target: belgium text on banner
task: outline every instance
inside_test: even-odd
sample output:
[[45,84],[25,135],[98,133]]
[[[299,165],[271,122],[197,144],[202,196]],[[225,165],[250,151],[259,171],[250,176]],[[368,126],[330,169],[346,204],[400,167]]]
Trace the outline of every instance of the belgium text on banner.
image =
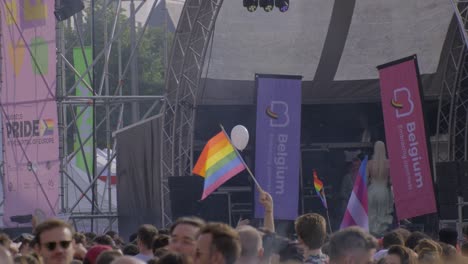
[[205,146],[193,169],[193,173],[198,175],[204,178],[204,185],[202,197],[202,201],[204,199],[224,183],[245,169],[244,163],[238,155],[225,132],[222,131],[209,140]]
[[54,11],[55,0],[32,1],[28,0],[0,1],[2,34],[2,55],[3,59],[2,74],[1,108],[5,154],[4,158],[5,164],[4,192],[5,196],[4,213],[4,223],[8,226],[17,226],[15,219],[27,219],[27,215],[42,211],[46,216],[54,216],[58,209],[60,176],[59,176],[57,114],[57,107],[55,99],[56,81],[56,33]]
[[[255,175],[261,187],[271,195],[275,204],[274,219],[295,220],[298,215],[299,187],[300,149],[301,107],[301,89],[302,77],[298,76],[266,75],[256,75],[257,91],[257,108],[255,162]],[[258,201],[259,194],[257,189],[255,195],[255,218],[263,218],[263,208]]]
[[382,104],[390,167],[390,173],[398,219],[404,219],[437,212],[429,159],[427,142],[421,100],[421,89],[419,81],[416,56],[408,58],[384,65],[379,67]]

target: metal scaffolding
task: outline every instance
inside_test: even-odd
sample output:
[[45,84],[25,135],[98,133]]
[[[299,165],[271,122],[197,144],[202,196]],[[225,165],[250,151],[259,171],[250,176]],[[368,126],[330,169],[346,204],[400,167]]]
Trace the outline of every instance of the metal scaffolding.
[[216,20],[224,0],[186,0],[173,41],[171,54],[166,76],[165,91],[166,99],[163,110],[164,115],[162,139],[164,155],[162,160],[161,173],[163,178],[161,191],[163,204],[162,219],[163,226],[171,223],[168,177],[190,175],[193,161],[193,138],[195,113],[201,77],[204,67],[205,56],[213,33]]
[[[436,145],[436,156],[435,162],[464,161],[468,161],[468,51],[468,1],[464,0],[457,1],[451,0],[452,5],[454,12],[455,26],[455,30],[449,32],[448,39],[450,44],[445,63],[446,65],[439,97],[439,105],[437,122]],[[464,201],[463,194],[458,193],[458,216],[455,223],[459,233],[461,235],[463,221],[463,209],[468,203]],[[454,222],[441,219],[442,223],[447,222]]]
[[[459,1],[451,0],[453,6],[456,22],[456,30],[452,31],[450,37],[450,49],[446,58],[446,65],[443,77],[443,84],[440,91],[438,116],[437,125],[437,142],[436,149],[437,157],[436,161],[464,161],[468,160],[467,142],[468,138],[468,77],[467,58],[468,36],[467,32],[468,22],[468,8],[467,1]],[[442,151],[442,144],[446,144],[445,151]]]
[[[76,225],[78,221],[89,221],[92,231],[101,232],[111,229],[117,218],[117,208],[112,206],[111,177],[106,177],[105,192],[101,200],[97,200],[96,189],[96,183],[101,175],[110,175],[110,167],[116,156],[116,142],[111,133],[124,126],[124,109],[138,109],[141,103],[145,103],[148,107],[146,113],[140,115],[139,111],[132,113],[132,121],[128,125],[138,122],[158,113],[165,100],[163,95],[138,95],[138,73],[134,66],[139,47],[151,16],[159,1],[154,1],[151,7],[150,12],[142,28],[136,32],[135,17],[146,1],[131,1],[131,19],[121,21],[122,0],[90,0],[86,4],[90,9],[90,27],[84,29],[82,21],[84,16],[81,12],[69,20],[57,24],[57,81],[57,93],[60,161],[60,171],[62,179],[61,193],[62,197],[61,213],[70,217]],[[86,72],[80,73],[73,65],[67,55],[71,49],[79,47],[84,57],[86,45],[93,46],[93,61],[86,61]],[[86,168],[86,173],[89,180],[86,188],[80,187],[69,170],[70,164],[77,155],[82,155]],[[80,136],[80,131],[77,124],[78,119],[83,116],[87,109],[93,109],[94,119],[92,133],[84,139]],[[107,157],[106,163],[100,171],[96,171],[96,139],[98,134],[104,134]],[[124,30],[130,30],[132,44],[129,57],[125,62],[122,54],[121,41]],[[66,26],[74,31],[78,37],[78,42],[66,45],[64,37],[64,30]],[[92,164],[88,164],[85,157],[85,144],[91,141],[93,145],[93,159]],[[112,59],[110,55],[118,53],[118,72],[109,72],[109,63]],[[92,210],[80,212],[77,208],[82,199],[88,200],[92,205]],[[123,94],[123,88],[129,72],[131,72],[131,94]],[[83,85],[92,93],[88,96],[76,96],[76,90],[79,85]],[[67,201],[71,187],[78,189],[81,194],[75,201]],[[96,34],[103,34],[104,42],[102,50],[97,50],[96,39]],[[94,227],[96,219],[103,219],[107,222],[105,229]],[[104,32],[95,32],[99,18],[104,18],[103,23]],[[75,83],[67,86],[66,73],[75,75]],[[75,146],[78,142],[78,148],[70,149],[71,137],[76,137]],[[92,43],[85,43],[85,36],[91,34]],[[91,76],[91,83],[86,83],[86,76]],[[116,77],[117,81],[110,81],[110,76]],[[105,196],[109,203],[104,203]],[[112,27],[107,26],[111,20]]]

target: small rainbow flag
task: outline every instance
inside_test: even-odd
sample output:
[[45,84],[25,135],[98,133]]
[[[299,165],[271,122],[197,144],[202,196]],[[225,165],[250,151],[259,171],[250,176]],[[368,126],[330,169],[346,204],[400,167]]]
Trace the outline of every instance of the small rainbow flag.
[[323,183],[318,177],[316,170],[313,170],[314,186],[317,193],[317,194],[321,200],[323,205],[328,210],[326,197],[325,195]]
[[192,171],[193,173],[205,178],[202,199],[203,200],[225,182],[245,169],[244,163],[238,155],[224,131],[222,131],[209,140],[205,146],[195,166]]

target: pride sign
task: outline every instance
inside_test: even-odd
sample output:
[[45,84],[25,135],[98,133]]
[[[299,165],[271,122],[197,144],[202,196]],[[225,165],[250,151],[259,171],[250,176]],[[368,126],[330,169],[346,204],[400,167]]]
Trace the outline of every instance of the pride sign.
[[4,224],[8,226],[18,226],[18,216],[42,213],[48,216],[54,216],[58,210],[59,192],[59,173],[57,117],[57,106],[55,101],[56,73],[56,49],[55,18],[53,14],[55,0],[5,0],[0,2],[2,35],[2,73],[1,108],[4,146],[5,150],[4,161]]

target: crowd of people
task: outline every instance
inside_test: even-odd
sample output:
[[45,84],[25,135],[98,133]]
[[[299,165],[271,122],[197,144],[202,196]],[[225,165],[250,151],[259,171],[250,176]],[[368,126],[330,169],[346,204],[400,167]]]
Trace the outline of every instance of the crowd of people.
[[[379,239],[359,227],[352,227],[340,230],[332,234],[327,234],[327,222],[321,215],[313,213],[305,214],[295,220],[295,236],[287,238],[276,235],[273,214],[273,201],[269,194],[260,189],[260,203],[264,206],[265,216],[262,227],[253,227],[245,221],[240,222],[235,228],[223,223],[208,222],[196,217],[184,217],[176,220],[170,228],[158,230],[155,226],[148,224],[141,225],[125,244],[116,232],[110,231],[103,235],[74,232],[69,223],[56,219],[50,219],[36,226],[32,235],[24,234],[12,240],[5,234],[0,234],[0,263],[7,264],[123,264],[272,264],[280,263],[297,264],[301,263],[314,264],[372,264],[437,264],[441,263],[454,264],[468,263],[468,244],[460,245],[458,234],[455,230],[448,228],[440,229],[438,238],[432,238],[421,232],[411,232],[403,228],[392,230]],[[468,240],[468,227],[463,230]]]

